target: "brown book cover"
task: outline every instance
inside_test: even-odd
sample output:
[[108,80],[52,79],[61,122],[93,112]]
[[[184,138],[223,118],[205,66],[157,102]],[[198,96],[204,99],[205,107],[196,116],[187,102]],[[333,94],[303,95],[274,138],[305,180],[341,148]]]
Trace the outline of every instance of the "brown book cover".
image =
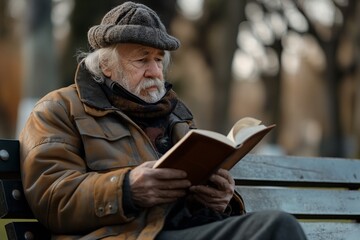
[[180,169],[186,171],[189,179],[193,185],[205,184],[210,175],[220,168],[230,169],[258,144],[263,138],[275,125],[267,126],[263,125],[260,121],[254,118],[247,117],[239,120],[233,127],[227,136],[212,131],[196,129],[190,131],[176,144],[155,163],[154,168],[171,168]]

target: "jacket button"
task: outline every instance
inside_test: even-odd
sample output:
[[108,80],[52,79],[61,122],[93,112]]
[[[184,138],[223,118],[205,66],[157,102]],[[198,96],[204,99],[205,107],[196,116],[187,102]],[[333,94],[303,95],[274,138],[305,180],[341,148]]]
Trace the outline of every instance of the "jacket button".
[[116,182],[118,178],[116,176],[112,176],[114,177],[111,177],[110,181],[112,182]]

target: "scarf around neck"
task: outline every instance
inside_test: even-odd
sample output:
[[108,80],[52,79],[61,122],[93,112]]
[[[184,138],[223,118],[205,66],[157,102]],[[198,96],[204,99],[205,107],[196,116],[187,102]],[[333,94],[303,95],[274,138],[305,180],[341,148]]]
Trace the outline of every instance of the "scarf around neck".
[[166,93],[160,100],[154,103],[148,103],[126,90],[121,85],[114,81],[108,78],[106,78],[104,82],[103,88],[106,94],[110,101],[114,106],[122,111],[130,117],[133,118],[145,119],[163,117],[168,115],[172,112],[176,105],[178,101],[176,93],[172,90],[172,86],[169,82],[165,82]]
[[166,152],[172,145],[169,134],[169,117],[172,112],[178,103],[178,99],[176,94],[172,89],[172,84],[165,82],[166,93],[158,102],[152,103],[148,103],[128,91],[116,82],[106,77],[102,87],[112,105],[120,110],[132,119],[147,135],[159,153],[162,154]]

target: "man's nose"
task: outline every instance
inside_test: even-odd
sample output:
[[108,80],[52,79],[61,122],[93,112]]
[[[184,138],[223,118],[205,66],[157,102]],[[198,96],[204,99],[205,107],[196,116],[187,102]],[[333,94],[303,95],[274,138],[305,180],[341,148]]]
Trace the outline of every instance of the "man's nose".
[[144,75],[147,78],[157,78],[161,79],[162,75],[162,63],[155,60],[152,60],[148,62],[146,68]]

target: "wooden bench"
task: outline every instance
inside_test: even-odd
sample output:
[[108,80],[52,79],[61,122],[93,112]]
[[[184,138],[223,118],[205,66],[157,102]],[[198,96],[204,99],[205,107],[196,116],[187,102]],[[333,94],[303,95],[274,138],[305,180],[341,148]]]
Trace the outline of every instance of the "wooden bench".
[[[248,212],[272,209],[287,211],[299,219],[307,235],[309,240],[330,240],[334,239],[354,240],[360,239],[360,160],[325,158],[281,156],[262,156],[249,154],[231,170],[236,182],[236,187],[243,197]],[[23,194],[19,170],[19,142],[15,140],[0,140],[0,218],[12,219],[5,226],[7,239],[50,239],[50,233],[39,223],[34,218],[28,206]],[[24,219],[28,219],[33,222],[25,222]]]
[[329,240],[360,240],[360,160],[312,157],[276,156],[270,156],[248,155],[243,159],[231,170],[236,182],[236,189],[240,192],[244,199],[247,211],[256,211],[270,209],[282,210],[291,213],[299,219],[309,239],[320,240],[320,239]]

